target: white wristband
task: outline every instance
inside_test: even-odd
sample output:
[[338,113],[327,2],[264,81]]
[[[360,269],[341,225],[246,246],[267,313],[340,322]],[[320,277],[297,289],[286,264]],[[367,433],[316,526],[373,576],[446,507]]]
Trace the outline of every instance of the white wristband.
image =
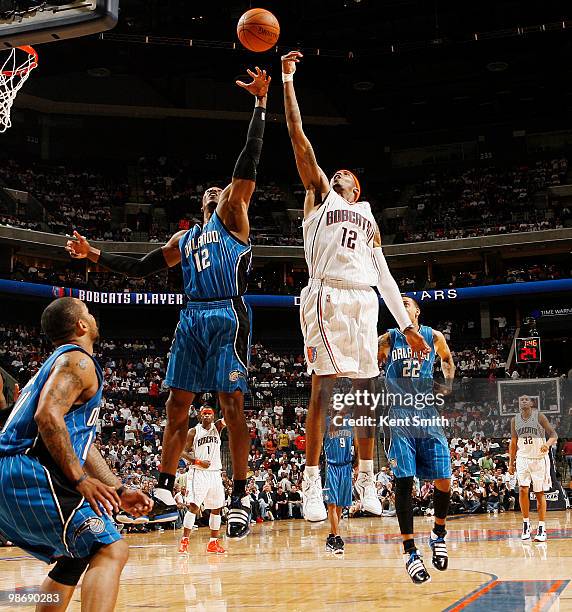
[[288,73],[290,74],[282,73],[282,79],[283,83],[290,82],[288,81],[293,81],[294,75],[294,73]]

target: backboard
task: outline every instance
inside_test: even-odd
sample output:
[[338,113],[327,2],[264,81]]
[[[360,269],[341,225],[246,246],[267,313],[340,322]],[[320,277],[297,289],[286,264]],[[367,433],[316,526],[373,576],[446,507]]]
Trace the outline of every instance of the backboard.
[[0,0],[0,49],[24,45],[35,45],[93,34],[113,28],[118,20],[118,0]]

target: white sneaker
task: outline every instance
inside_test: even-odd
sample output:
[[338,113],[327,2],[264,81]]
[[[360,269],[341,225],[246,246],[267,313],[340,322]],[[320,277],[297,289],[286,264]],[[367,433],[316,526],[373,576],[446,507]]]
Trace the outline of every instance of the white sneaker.
[[322,491],[321,478],[319,474],[318,476],[310,478],[304,476],[302,483],[303,513],[305,520],[312,522],[318,522],[326,520],[327,516],[327,512],[324,504]]
[[541,526],[538,526],[537,532],[534,538],[534,542],[544,542],[547,540],[547,536],[545,528]]
[[377,496],[375,486],[372,475],[364,472],[360,472],[355,483],[355,487],[361,502],[363,511],[370,513],[377,516],[381,516],[382,510],[381,503]]
[[531,535],[530,524],[529,522],[523,522],[523,527],[522,531],[521,540],[529,540],[531,539]]

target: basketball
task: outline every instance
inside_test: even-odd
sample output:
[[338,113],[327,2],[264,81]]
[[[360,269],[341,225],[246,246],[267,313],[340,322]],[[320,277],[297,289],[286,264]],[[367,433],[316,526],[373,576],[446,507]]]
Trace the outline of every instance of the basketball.
[[280,26],[276,17],[270,12],[264,9],[258,8],[247,10],[241,17],[237,25],[237,34],[240,41],[243,46],[253,52],[261,52],[266,51],[273,47],[277,42],[280,34]]

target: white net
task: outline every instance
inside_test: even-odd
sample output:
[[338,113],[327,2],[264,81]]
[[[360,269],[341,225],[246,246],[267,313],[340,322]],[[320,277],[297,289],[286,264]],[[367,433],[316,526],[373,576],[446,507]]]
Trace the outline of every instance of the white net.
[[16,95],[27,79],[32,69],[37,66],[37,56],[31,47],[17,48],[9,49],[7,58],[0,57],[0,133],[4,132],[11,127],[11,109]]

